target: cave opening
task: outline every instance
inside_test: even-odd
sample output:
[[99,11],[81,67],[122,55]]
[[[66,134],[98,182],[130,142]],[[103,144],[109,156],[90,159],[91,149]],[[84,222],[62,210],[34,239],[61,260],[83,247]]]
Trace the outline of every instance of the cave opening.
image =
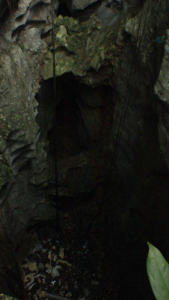
[[[56,149],[58,158],[61,158],[77,154],[89,147],[89,143],[85,142],[85,138],[89,140],[86,132],[86,136],[83,141],[79,136],[78,129],[78,125],[80,121],[80,115],[77,103],[80,85],[73,75],[70,73],[57,78],[56,84],[57,96],[57,102],[56,107],[54,110],[53,95],[53,78],[42,82],[40,90],[36,97],[39,103],[38,108],[38,114],[36,120],[41,127],[42,135],[47,138],[49,142],[49,146],[48,155],[50,157],[55,158],[54,140],[57,139],[57,149]],[[56,124],[54,124],[55,114],[56,112]]]
[[[107,139],[112,121],[113,111],[115,105],[112,101],[113,97],[113,89],[109,86],[105,85],[93,88],[81,82],[71,72],[56,78],[57,102],[56,107],[54,110],[53,95],[53,80],[52,78],[41,83],[41,86],[36,98],[38,102],[38,113],[36,120],[41,129],[41,138],[47,138],[48,144],[45,148],[47,152],[47,161],[54,173],[53,166],[56,158],[59,163],[67,159],[69,165],[69,160],[73,159],[77,166],[69,169],[66,178],[70,177],[74,178],[74,183],[68,183],[72,188],[68,187],[68,192],[61,192],[59,196],[61,210],[66,211],[68,207],[76,207],[77,204],[81,205],[91,201],[94,197],[98,186],[103,181],[104,183],[105,163],[103,157],[99,164],[104,165],[104,170],[100,165],[98,168],[96,161],[100,159],[100,155],[104,156],[104,146]],[[85,155],[88,162],[82,164],[87,166],[83,169],[78,162]],[[78,175],[81,187],[75,186],[78,181],[77,177]],[[108,111],[108,117],[103,121],[104,118]],[[90,184],[90,175],[93,181]],[[59,187],[63,185],[59,183]],[[105,93],[107,94],[106,100]]]

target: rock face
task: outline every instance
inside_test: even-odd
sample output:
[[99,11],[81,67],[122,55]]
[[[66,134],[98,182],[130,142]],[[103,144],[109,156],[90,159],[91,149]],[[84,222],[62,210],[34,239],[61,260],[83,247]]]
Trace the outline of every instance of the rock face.
[[158,126],[159,138],[161,149],[164,155],[166,163],[167,163],[167,167],[169,167],[169,163],[168,148],[169,138],[168,115],[169,117],[168,113],[169,105],[168,107],[169,102],[168,93],[168,80],[169,76],[168,71],[168,58],[169,54],[168,29],[166,32],[166,40],[164,50],[164,55],[160,71],[158,78],[154,87],[154,90],[157,95],[161,101],[158,108],[160,121]]
[[[119,231],[123,232],[131,226],[132,220],[130,209],[136,209],[138,205],[136,200],[144,183],[145,194],[149,187],[148,177],[154,172],[162,172],[169,167],[169,157],[168,146],[169,142],[168,101],[168,34],[163,44],[156,43],[156,38],[167,34],[168,20],[164,6],[155,1],[146,0],[142,8],[139,1],[131,1],[131,5],[135,8],[131,11],[123,13],[120,0],[115,4],[111,1],[72,1],[73,10],[77,11],[77,17],[58,15],[54,21],[54,45],[52,41],[52,7],[49,1],[24,0],[18,2],[18,6],[11,15],[5,14],[1,17],[0,42],[0,203],[4,216],[5,231],[16,248],[27,226],[41,220],[56,220],[56,189],[58,188],[59,198],[68,197],[70,202],[79,197],[79,202],[100,185],[107,188],[108,210],[113,212],[114,221]],[[56,98],[54,103],[53,70],[53,50],[55,57],[56,89]],[[90,12],[86,20],[82,22],[80,18],[84,8],[84,16],[91,3],[94,14]],[[116,200],[110,201],[113,191],[117,192],[117,185],[121,191]],[[119,198],[124,200],[123,212],[118,205]],[[55,1],[55,12],[59,11],[60,1]],[[141,203],[143,213],[146,209],[142,198]],[[104,18],[104,13],[109,13],[109,19]],[[55,175],[57,157],[57,181]]]
[[86,0],[82,1],[78,0],[73,0],[72,3],[72,8],[75,10],[82,10],[88,6],[98,1],[96,0]]

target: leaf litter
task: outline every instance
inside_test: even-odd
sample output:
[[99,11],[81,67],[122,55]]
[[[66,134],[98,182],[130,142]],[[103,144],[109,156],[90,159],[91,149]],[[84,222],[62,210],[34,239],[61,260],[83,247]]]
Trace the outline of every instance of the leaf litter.
[[47,225],[42,228],[31,229],[37,236],[39,241],[39,245],[35,247],[27,258],[27,264],[22,264],[23,274],[23,279],[25,286],[31,299],[39,300],[40,299],[58,299],[62,300],[66,299],[79,300],[103,300],[110,299],[108,296],[109,292],[101,271],[101,255],[98,247],[96,241],[91,238],[87,240],[82,240],[76,226],[67,225],[67,221],[66,219],[62,233],[58,232],[54,228]]

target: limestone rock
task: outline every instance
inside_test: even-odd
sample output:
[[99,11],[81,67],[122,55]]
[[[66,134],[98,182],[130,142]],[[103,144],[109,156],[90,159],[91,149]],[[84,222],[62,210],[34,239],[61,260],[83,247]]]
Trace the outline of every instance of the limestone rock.
[[75,10],[82,10],[88,6],[98,1],[99,0],[82,0],[84,1],[78,0],[72,0],[72,8]]

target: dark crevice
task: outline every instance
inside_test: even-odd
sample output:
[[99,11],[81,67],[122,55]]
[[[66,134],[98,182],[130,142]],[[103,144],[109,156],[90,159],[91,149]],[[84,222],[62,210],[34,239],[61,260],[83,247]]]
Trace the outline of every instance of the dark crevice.
[[12,35],[12,39],[14,37],[19,33],[25,28],[25,24],[23,25],[18,26],[15,30],[13,30],[11,37]]
[[69,17],[73,17],[72,13],[70,11],[65,3],[61,3],[59,6],[59,10],[58,8],[57,14],[58,16],[61,15],[64,17],[68,16]]

